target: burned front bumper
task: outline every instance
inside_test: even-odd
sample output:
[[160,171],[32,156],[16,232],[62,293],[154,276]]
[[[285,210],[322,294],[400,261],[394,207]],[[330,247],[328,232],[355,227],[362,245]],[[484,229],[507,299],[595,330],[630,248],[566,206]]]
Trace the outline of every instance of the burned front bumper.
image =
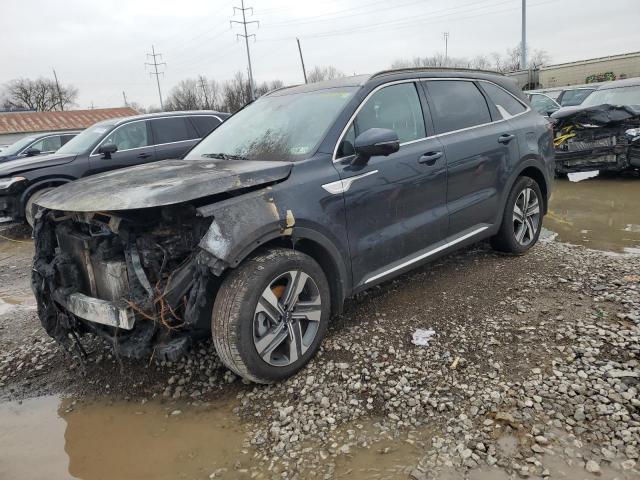
[[188,225],[159,225],[156,229],[145,225],[144,233],[136,231],[133,222],[129,226],[118,217],[102,213],[81,215],[58,212],[42,211],[38,215],[34,234],[36,245],[32,283],[38,306],[38,314],[47,333],[69,347],[70,338],[78,338],[88,332],[109,340],[117,354],[139,359],[152,354],[162,359],[173,360],[184,354],[194,339],[207,335],[210,327],[212,276],[207,265],[208,258],[196,249],[193,235],[202,235],[197,227],[191,232]]

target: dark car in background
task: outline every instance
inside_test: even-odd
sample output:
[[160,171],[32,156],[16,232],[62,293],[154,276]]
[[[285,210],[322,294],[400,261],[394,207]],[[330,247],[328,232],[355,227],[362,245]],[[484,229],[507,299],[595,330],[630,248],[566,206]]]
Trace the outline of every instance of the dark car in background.
[[567,106],[576,106],[582,104],[585,100],[592,93],[597,90],[598,86],[596,85],[590,85],[592,86],[578,87],[568,87],[562,91],[556,100],[562,107]]
[[552,114],[551,118],[554,122],[555,136],[554,142],[556,158],[556,171],[560,174],[593,170],[617,172],[633,169],[640,169],[640,77],[603,83],[583,101],[581,105],[573,107],[564,107]]
[[44,193],[74,180],[98,173],[169,158],[180,158],[202,138],[206,136],[227,118],[229,114],[212,111],[194,111],[151,114],[112,119],[99,122],[88,128],[68,142],[55,153],[34,158],[22,158],[0,163],[0,221],[17,221],[26,220],[29,224],[33,223],[32,213],[35,200]]
[[66,132],[42,133],[25,137],[12,144],[5,147],[0,150],[0,162],[4,162],[20,158],[29,157],[53,153],[55,152],[81,132],[79,131],[70,131]]
[[405,69],[285,88],[266,94],[231,117],[180,160],[168,160],[93,176],[49,192],[37,201],[33,287],[43,328],[53,337],[66,344],[78,334],[91,333],[107,339],[121,356],[174,359],[186,352],[194,339],[211,335],[222,363],[242,377],[258,382],[271,382],[291,376],[314,356],[327,330],[330,316],[342,311],[344,299],[454,250],[488,238],[497,250],[521,254],[537,243],[553,183],[552,129],[549,122],[532,110],[513,80],[495,73],[450,69]]

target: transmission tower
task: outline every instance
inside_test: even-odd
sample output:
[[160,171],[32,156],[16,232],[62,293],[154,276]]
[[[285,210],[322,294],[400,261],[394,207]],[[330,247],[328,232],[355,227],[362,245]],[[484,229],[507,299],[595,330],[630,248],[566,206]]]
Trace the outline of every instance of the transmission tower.
[[162,61],[162,54],[156,54],[154,47],[152,44],[152,54],[147,54],[147,58],[152,58],[152,62],[145,62],[145,66],[154,66],[154,72],[148,72],[152,75],[155,75],[156,78],[159,97],[161,110],[164,110],[159,78],[160,75],[164,75],[164,72],[158,72],[158,66],[166,66],[166,63],[157,61],[158,57]]
[[243,37],[245,41],[247,55],[249,76],[250,94],[250,100],[253,101],[254,97],[254,85],[250,52],[248,39],[251,37],[256,38],[255,34],[248,34],[247,29],[247,25],[256,23],[259,27],[259,21],[246,21],[246,12],[250,10],[253,16],[253,8],[251,7],[244,8],[244,0],[241,0],[241,7],[234,7],[234,16],[237,10],[240,11],[242,15],[242,21],[230,20],[231,27],[235,23],[243,25],[244,34],[236,34],[237,39]]

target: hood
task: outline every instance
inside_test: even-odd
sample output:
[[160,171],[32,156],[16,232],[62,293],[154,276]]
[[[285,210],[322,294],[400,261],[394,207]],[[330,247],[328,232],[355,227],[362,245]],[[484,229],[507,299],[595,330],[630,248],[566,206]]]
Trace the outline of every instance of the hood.
[[552,114],[551,118],[555,120],[565,122],[569,121],[577,123],[592,124],[603,126],[624,122],[630,119],[640,117],[640,105],[619,105],[604,104],[593,106],[579,106],[563,107]]
[[4,161],[0,160],[0,178],[39,168],[42,168],[59,165],[71,162],[75,159],[76,155],[55,154],[54,154],[25,157],[13,160]]
[[58,188],[40,197],[37,202],[40,206],[56,210],[80,212],[111,211],[157,207],[185,202],[225,192],[257,186],[285,179],[290,173],[292,166],[290,162],[277,162],[237,160],[199,159],[197,160],[167,160],[145,164],[89,177]]

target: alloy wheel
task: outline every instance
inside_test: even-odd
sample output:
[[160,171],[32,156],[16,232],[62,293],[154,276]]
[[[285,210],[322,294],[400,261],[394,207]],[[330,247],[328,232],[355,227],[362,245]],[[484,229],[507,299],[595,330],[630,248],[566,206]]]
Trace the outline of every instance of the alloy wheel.
[[255,347],[258,354],[268,364],[276,366],[288,366],[295,362],[305,354],[312,344],[318,332],[322,312],[320,293],[316,282],[307,274],[299,270],[292,270],[280,275],[270,282],[261,295],[255,310],[253,322],[253,338]]
[[540,202],[536,193],[532,188],[526,188],[520,192],[516,200],[513,213],[513,225],[516,241],[521,245],[526,246],[534,241],[540,225]]

